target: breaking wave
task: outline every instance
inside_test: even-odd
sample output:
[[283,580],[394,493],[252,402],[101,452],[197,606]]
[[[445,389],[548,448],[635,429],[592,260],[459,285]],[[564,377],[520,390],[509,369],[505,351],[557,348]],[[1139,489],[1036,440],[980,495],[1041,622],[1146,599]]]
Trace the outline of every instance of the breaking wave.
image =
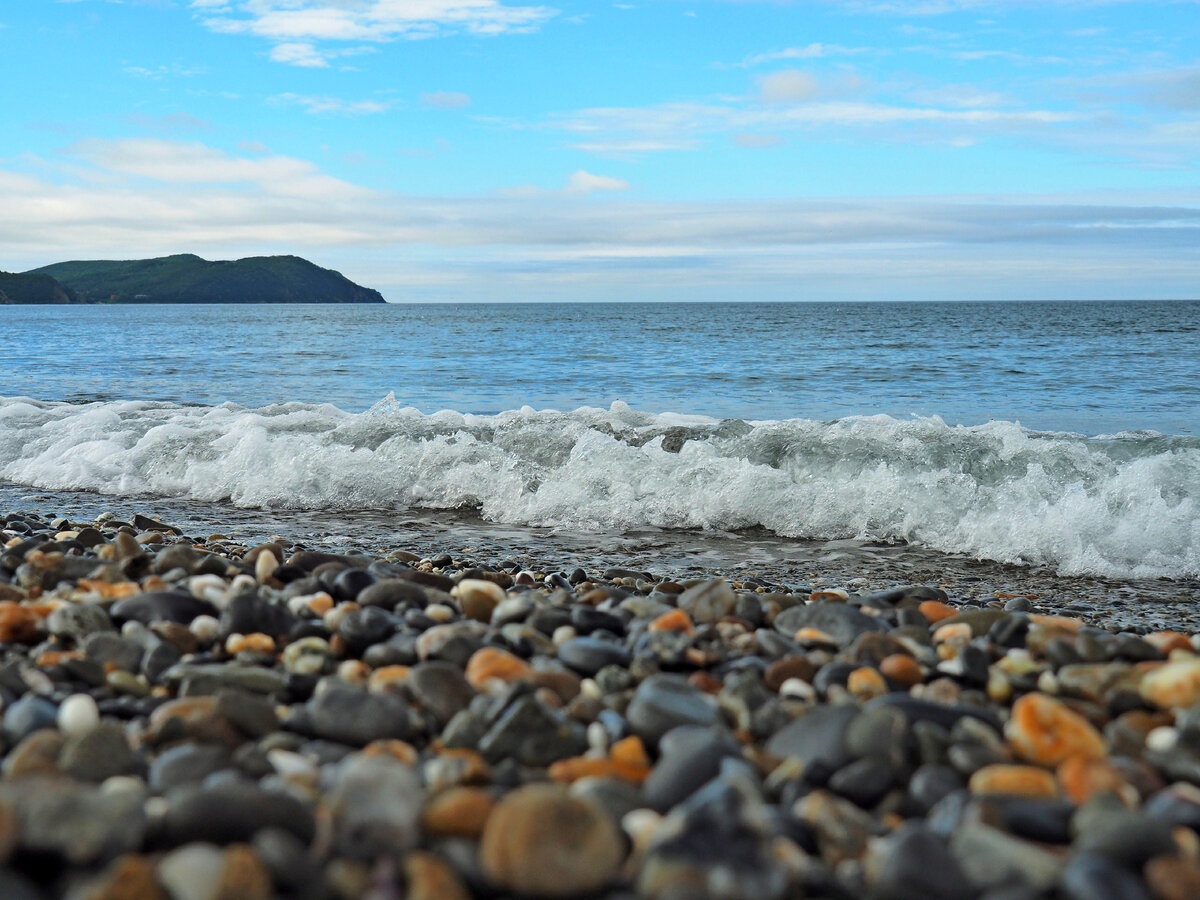
[[364,413],[350,413],[328,405],[290,403],[252,409],[230,404],[209,407],[130,401],[73,404],[0,397],[0,480],[48,490],[87,490],[109,495],[181,497],[261,508],[350,509],[472,508],[500,523],[599,530],[649,527],[725,530],[760,526],[788,538],[899,541],[1006,562],[1050,565],[1063,574],[1174,578],[1200,576],[1200,439],[1139,431],[1099,437],[1031,431],[1009,421],[957,427],[936,418],[852,417],[830,422],[803,419],[752,421],[638,412],[625,404],[563,412],[522,409],[486,416],[445,411],[427,415],[388,397]]

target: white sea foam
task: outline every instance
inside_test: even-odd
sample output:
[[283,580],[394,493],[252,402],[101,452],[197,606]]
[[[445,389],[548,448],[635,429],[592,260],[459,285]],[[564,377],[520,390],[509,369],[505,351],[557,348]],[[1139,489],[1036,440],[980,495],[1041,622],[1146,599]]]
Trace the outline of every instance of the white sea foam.
[[1139,577],[1200,575],[1200,440],[1134,432],[1100,438],[1032,432],[1008,421],[964,428],[932,418],[853,417],[829,423],[803,419],[751,422],[637,412],[622,403],[564,413],[525,408],[487,417],[444,411],[428,415],[388,398],[363,414],[298,403],[251,409],[236,406],[192,407],[146,402],[70,404],[0,398],[0,479],[49,490],[80,489],[115,495],[156,495],[231,502],[246,507],[321,509],[473,507],[495,522],[584,529],[764,527],[787,537],[901,540],[1002,561],[1050,564],[1063,573]]

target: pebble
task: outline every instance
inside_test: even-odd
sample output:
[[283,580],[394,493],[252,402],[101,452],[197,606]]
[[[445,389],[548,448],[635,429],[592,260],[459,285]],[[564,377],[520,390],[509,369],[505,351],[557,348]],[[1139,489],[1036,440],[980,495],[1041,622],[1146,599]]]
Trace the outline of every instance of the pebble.
[[506,795],[496,806],[487,821],[480,845],[480,862],[488,881],[499,888],[538,897],[571,897],[600,889],[613,880],[624,857],[622,840],[616,826],[604,811],[554,785],[535,784],[519,788]]
[[[1115,587],[1012,570],[1024,589],[1010,595],[959,570],[913,569],[936,587],[881,585],[876,574],[823,571],[657,579],[632,560],[613,573],[521,557],[494,561],[476,547],[371,557],[224,538],[196,542],[156,520],[85,522],[0,516],[7,530],[0,558],[0,622],[10,637],[0,671],[4,734],[0,787],[0,893],[4,896],[269,898],[585,896],[599,900],[710,898],[871,897],[880,900],[1194,896],[1200,887],[1200,619],[1178,602],[1151,608]],[[883,568],[916,558],[906,549]]]

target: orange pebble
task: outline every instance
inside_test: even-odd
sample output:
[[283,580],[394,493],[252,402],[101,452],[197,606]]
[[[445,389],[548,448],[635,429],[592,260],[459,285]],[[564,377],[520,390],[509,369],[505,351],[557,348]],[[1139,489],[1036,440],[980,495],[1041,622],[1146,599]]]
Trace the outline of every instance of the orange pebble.
[[972,774],[969,783],[969,790],[975,794],[999,794],[1032,797],[1056,797],[1058,792],[1057,784],[1052,774],[1044,769],[1035,766],[1002,764],[996,764],[983,767]]
[[1057,768],[1057,780],[1064,794],[1076,805],[1082,805],[1094,795],[1103,792],[1115,793],[1132,805],[1136,804],[1137,794],[1118,769],[1106,760],[1089,759],[1079,756],[1072,756],[1063,761]]
[[637,783],[642,782],[649,774],[651,767],[649,758],[642,741],[638,736],[634,735],[620,740],[613,744],[610,750],[610,758],[614,767],[614,773],[619,777],[625,780]]
[[33,611],[14,602],[0,602],[0,642],[9,643],[35,643],[39,638],[39,632],[40,619]]
[[50,650],[43,653],[38,656],[36,660],[36,665],[40,667],[47,667],[59,665],[70,660],[84,659],[84,653],[81,651]]
[[869,700],[887,693],[887,685],[882,675],[876,669],[864,666],[854,670],[848,675],[847,688],[853,696],[861,701]]
[[466,680],[477,690],[481,690],[487,682],[494,678],[506,683],[517,681],[529,675],[532,671],[531,666],[519,657],[503,649],[494,647],[484,647],[474,653],[468,662],[465,673]]
[[838,647],[838,642],[833,637],[823,630],[813,627],[805,627],[798,630],[793,636],[794,640],[806,646],[815,645],[823,645],[829,647]]
[[308,606],[310,610],[318,615],[322,616],[334,606],[333,598],[327,593],[322,592],[313,596],[308,602]]
[[1194,649],[1187,635],[1175,631],[1161,631],[1145,635],[1143,639],[1164,654],[1168,654],[1174,650],[1184,650],[1192,653]]
[[245,652],[273,653],[276,645],[272,637],[263,633],[254,633],[246,635],[230,635],[226,643],[226,651],[232,655]]
[[547,773],[550,779],[557,782],[570,783],[585,777],[614,777],[616,773],[616,768],[611,760],[579,756],[555,761],[548,769]]
[[142,592],[141,586],[133,582],[122,582],[112,583],[97,579],[82,579],[76,584],[80,590],[98,593],[101,598],[117,600],[128,598]]
[[704,671],[695,671],[688,678],[689,684],[709,694],[718,694],[723,687],[722,683],[709,673]]
[[680,609],[674,609],[660,615],[649,624],[648,631],[675,631],[690,634],[694,633],[693,623],[687,613]]
[[492,796],[484,788],[459,786],[447,789],[433,796],[425,807],[422,820],[425,831],[431,835],[476,838],[481,835],[485,824],[494,804]]
[[385,692],[403,683],[411,673],[411,667],[400,665],[388,665],[374,670],[368,680],[368,689],[376,693]]
[[924,679],[924,674],[920,665],[913,657],[900,653],[889,655],[882,660],[879,667],[881,674],[898,684],[906,688],[921,683]]
[[1058,629],[1072,633],[1077,633],[1083,625],[1083,620],[1075,617],[1032,614],[1029,619],[1032,623],[1054,629]]
[[922,614],[929,623],[935,623],[958,614],[958,610],[953,607],[939,601],[931,600],[927,600],[920,603],[917,610]]
[[1101,759],[1107,757],[1107,748],[1103,737],[1085,718],[1052,697],[1039,693],[1030,693],[1021,697],[1013,704],[1011,717],[1005,729],[1008,740],[1021,757],[1031,762],[1054,767],[1073,755],[1087,759]]

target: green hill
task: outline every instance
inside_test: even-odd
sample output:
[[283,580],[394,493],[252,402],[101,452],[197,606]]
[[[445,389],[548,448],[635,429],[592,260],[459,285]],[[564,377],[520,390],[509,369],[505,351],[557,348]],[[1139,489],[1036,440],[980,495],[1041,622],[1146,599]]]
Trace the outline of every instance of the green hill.
[[383,303],[383,298],[377,291],[359,286],[336,271],[322,268],[297,256],[252,257],[233,261],[208,261],[190,253],[153,259],[124,261],[75,261],[59,263],[33,270],[29,275],[49,275],[77,294],[81,302],[128,303]]
[[21,274],[0,272],[0,305],[11,304],[66,304],[79,302],[74,292],[66,288],[52,277],[40,274]]

